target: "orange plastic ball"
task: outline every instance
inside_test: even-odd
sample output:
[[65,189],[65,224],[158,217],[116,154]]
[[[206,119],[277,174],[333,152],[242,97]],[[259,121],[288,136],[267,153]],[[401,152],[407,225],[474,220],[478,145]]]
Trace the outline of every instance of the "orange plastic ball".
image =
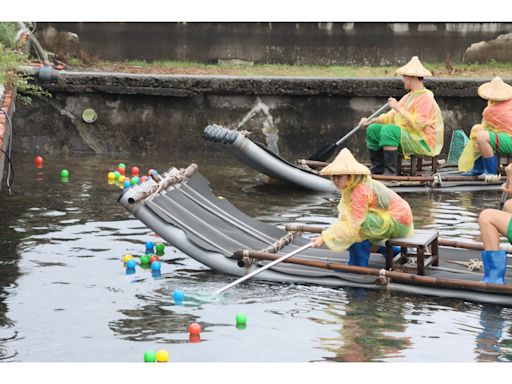
[[201,331],[201,326],[197,323],[191,323],[189,326],[189,333],[192,335],[199,335]]

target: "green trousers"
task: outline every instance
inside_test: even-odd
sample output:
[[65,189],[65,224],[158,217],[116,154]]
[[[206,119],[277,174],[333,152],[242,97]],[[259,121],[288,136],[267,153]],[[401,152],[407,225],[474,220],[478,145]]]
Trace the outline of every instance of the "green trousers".
[[399,126],[391,124],[371,124],[367,127],[366,136],[367,147],[371,150],[376,151],[380,150],[384,146],[396,147],[400,146],[401,133],[401,129]]

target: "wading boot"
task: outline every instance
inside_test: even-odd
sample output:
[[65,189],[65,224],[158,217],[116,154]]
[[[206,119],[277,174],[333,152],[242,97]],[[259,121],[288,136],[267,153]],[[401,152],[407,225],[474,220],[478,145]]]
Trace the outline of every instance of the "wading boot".
[[397,162],[398,158],[397,157],[398,155],[397,150],[383,150],[384,160],[385,169],[383,174],[385,175],[392,176],[396,176],[397,174]]
[[369,240],[366,240],[361,242],[352,244],[352,245],[349,249],[349,256],[348,265],[368,267],[369,258],[370,256],[371,244]]
[[506,258],[507,254],[505,250],[500,250],[496,251],[482,251],[481,253],[484,266],[484,277],[482,282],[488,283],[501,284],[505,284],[504,280],[506,269]]
[[370,170],[372,174],[383,174],[384,170],[384,157],[383,150],[381,147],[378,151],[370,150],[369,149],[370,155],[371,165]]
[[473,167],[470,171],[460,174],[463,176],[477,176],[481,175],[484,171],[484,167],[482,157],[480,157],[475,160]]
[[481,175],[495,175],[497,174],[498,164],[498,160],[497,155],[495,155],[491,157],[482,157],[484,169],[484,171]]

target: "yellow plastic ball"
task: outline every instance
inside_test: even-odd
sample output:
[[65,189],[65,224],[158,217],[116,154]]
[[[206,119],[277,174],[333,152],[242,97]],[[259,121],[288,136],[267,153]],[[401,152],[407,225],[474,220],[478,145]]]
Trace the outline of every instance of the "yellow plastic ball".
[[109,172],[107,176],[109,180],[115,179],[115,175],[114,172]]
[[127,254],[129,255],[125,255],[123,258],[123,263],[125,263],[125,265],[127,261],[134,258],[132,257],[134,256]]
[[125,176],[121,175],[118,180],[120,184],[122,184],[126,178]]
[[168,353],[167,351],[162,349],[162,350],[157,351],[156,356],[157,363],[158,362],[168,362]]

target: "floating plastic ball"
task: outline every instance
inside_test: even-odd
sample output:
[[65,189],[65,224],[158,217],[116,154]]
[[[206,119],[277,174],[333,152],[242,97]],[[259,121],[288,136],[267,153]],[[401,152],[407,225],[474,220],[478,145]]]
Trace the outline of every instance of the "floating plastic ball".
[[122,167],[118,167],[117,171],[122,175],[125,175],[126,173],[126,169]]
[[35,167],[37,168],[41,168],[43,167],[43,163],[44,161],[42,157],[40,156],[36,156],[35,159]]
[[173,300],[176,301],[180,302],[184,301],[185,295],[183,291],[179,290],[175,290],[173,293]]
[[200,324],[196,323],[191,323],[188,329],[190,334],[193,335],[199,335],[201,331],[201,327]]
[[125,181],[126,177],[124,175],[120,175],[118,178],[119,183],[121,184]]
[[135,166],[131,168],[131,175],[134,176],[138,176],[140,171],[138,167]]
[[136,265],[136,261],[132,258],[133,259],[129,259],[126,263],[126,268],[129,269],[135,269]]
[[158,362],[168,362],[168,353],[167,351],[162,349],[162,350],[157,351],[156,356],[157,363]]
[[144,362],[148,363],[152,362],[156,362],[157,356],[157,354],[153,351],[148,351],[144,353]]
[[149,265],[150,261],[150,256],[148,255],[144,255],[140,257],[141,264],[145,265]]
[[120,172],[116,170],[115,172],[114,170],[115,179],[118,180],[120,178],[121,174]]
[[128,180],[124,180],[123,184],[123,188],[125,188],[125,189],[130,187],[131,186],[131,182]]
[[158,256],[156,255],[154,255],[150,257],[150,264],[154,263],[153,262],[157,261],[159,262],[160,260]]
[[144,183],[148,178],[149,177],[145,175],[140,178],[140,183]]
[[61,169],[60,175],[63,179],[65,176],[65,178],[69,177],[69,171],[67,169],[63,169],[62,171]]
[[151,176],[153,174],[158,174],[158,172],[154,169],[149,169],[148,172],[148,176]]
[[161,269],[161,263],[159,261],[155,261],[151,263],[151,267],[152,271],[160,271]]
[[140,178],[137,176],[135,176],[131,178],[131,183],[132,185],[136,185],[140,183]]
[[156,254],[160,256],[164,254],[165,247],[164,244],[160,243],[157,243],[155,247],[156,253]]
[[126,166],[125,164],[121,162],[121,163],[118,164],[118,168],[124,168],[125,170]]
[[107,174],[107,178],[110,180],[115,180],[116,176],[114,172],[110,172]]
[[237,326],[242,325],[246,325],[247,320],[247,316],[246,315],[242,313],[238,313],[236,316],[236,324]]
[[146,253],[146,254],[149,253],[154,253],[154,242],[150,241],[147,241],[145,245]]
[[123,259],[123,263],[125,263],[125,265],[127,261],[133,259],[133,256],[128,254],[124,256]]

